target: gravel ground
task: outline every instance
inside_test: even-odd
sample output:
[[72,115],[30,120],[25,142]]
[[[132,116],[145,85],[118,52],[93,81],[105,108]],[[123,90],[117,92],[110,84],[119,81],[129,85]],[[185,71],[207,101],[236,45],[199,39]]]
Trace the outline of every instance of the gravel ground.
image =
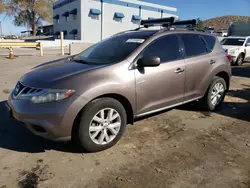
[[42,139],[33,135],[20,123],[8,117],[4,103],[18,79],[29,69],[37,64],[60,57],[51,55],[42,57],[34,56],[21,56],[12,61],[0,56],[0,167],[0,188],[10,188],[14,187],[25,188],[41,187],[52,188],[77,187],[126,188],[164,187],[179,188],[211,187],[226,188],[231,187],[250,188],[250,182],[250,103],[250,64],[245,64],[241,67],[233,68],[233,76],[230,90],[221,109],[217,113],[201,112],[195,104],[190,104],[158,114],[136,122],[134,126],[128,126],[125,134],[120,143],[108,150],[93,154],[83,153],[76,147],[69,143],[58,143]]

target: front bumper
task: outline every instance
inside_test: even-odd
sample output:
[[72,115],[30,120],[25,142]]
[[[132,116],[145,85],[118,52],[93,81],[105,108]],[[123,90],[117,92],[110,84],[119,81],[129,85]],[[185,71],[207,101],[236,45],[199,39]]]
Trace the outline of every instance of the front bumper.
[[6,104],[11,116],[19,121],[23,122],[30,131],[36,135],[43,137],[43,138],[58,141],[67,141],[71,140],[71,132],[75,118],[82,107],[80,104],[86,103],[82,98],[76,95],[72,95],[70,98],[60,101],[48,103],[40,104],[34,104],[27,100],[18,100],[13,98],[11,94]]

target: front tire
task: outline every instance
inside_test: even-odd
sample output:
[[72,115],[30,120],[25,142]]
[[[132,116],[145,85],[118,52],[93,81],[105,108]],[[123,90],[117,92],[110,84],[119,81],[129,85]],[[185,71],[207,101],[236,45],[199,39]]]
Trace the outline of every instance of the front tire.
[[127,117],[126,112],[122,104],[118,101],[114,99],[110,98],[99,98],[89,103],[84,109],[81,118],[78,131],[78,140],[83,149],[88,152],[96,152],[104,150],[110,148],[118,142],[122,136],[125,130],[127,123]]
[[212,83],[209,87],[205,95],[201,100],[200,102],[201,106],[202,109],[210,111],[213,111],[220,107],[224,100],[227,88],[227,86],[225,81],[223,78],[215,76]]
[[235,65],[237,66],[241,66],[243,64],[244,60],[244,54],[242,53],[240,54],[239,54],[238,58],[236,60]]

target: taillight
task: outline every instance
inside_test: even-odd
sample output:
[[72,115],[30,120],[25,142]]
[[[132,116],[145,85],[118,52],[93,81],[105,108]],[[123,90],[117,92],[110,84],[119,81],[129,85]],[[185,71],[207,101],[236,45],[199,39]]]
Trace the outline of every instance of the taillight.
[[230,63],[232,60],[232,56],[230,55],[226,55],[227,58]]

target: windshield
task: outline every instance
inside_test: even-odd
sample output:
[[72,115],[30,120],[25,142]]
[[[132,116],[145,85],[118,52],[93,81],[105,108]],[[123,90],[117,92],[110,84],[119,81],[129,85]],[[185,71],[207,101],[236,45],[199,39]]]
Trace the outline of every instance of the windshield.
[[75,61],[84,63],[89,64],[101,65],[102,64],[112,64],[117,63],[124,60],[127,57],[137,48],[147,39],[151,36],[152,36],[155,31],[146,31],[142,32],[131,32],[118,35],[114,36],[96,44],[92,46],[84,51],[74,59]]
[[238,46],[242,46],[244,44],[245,40],[246,39],[240,38],[228,38],[224,40],[220,43],[223,45],[227,45]]

